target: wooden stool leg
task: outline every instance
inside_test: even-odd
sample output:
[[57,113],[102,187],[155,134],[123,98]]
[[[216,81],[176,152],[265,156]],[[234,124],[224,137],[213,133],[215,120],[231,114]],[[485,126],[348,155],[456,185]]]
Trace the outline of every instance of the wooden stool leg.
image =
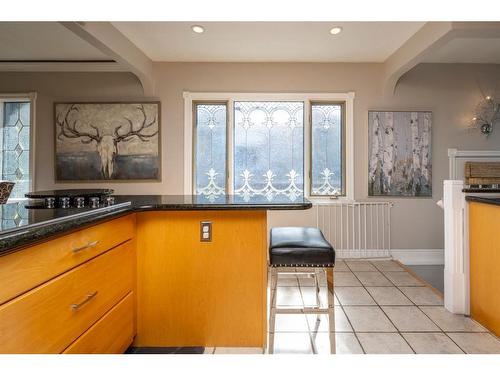
[[320,287],[318,277],[318,269],[315,269],[314,272],[314,276],[316,292],[316,305],[319,309],[321,307],[320,292]]
[[271,267],[270,272],[270,307],[269,330],[269,336],[268,353],[273,355],[274,351],[274,337],[275,327],[276,305],[276,299],[277,279],[278,275],[276,269]]
[[336,354],[335,333],[335,317],[334,294],[334,276],[333,267],[327,267],[326,270],[326,275],[328,291],[328,310],[329,326],[330,346],[331,354]]

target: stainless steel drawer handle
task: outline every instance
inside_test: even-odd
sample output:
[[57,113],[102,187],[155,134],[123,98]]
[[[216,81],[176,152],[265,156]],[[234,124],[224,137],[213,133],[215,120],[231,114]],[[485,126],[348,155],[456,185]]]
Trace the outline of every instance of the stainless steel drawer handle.
[[88,294],[87,294],[85,298],[82,302],[73,304],[72,303],[71,307],[74,311],[78,310],[87,303],[91,301],[98,293],[98,291],[95,291],[95,292]]
[[83,246],[72,249],[73,252],[76,253],[86,249],[94,247],[100,242],[97,240],[95,241],[90,242]]

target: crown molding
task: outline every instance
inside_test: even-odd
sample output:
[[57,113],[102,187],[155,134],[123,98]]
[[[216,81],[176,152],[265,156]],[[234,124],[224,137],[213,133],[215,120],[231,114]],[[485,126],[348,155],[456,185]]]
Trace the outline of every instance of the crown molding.
[[0,63],[0,71],[3,72],[123,72],[128,70],[116,62],[56,62],[58,61],[50,62],[8,62],[4,61]]

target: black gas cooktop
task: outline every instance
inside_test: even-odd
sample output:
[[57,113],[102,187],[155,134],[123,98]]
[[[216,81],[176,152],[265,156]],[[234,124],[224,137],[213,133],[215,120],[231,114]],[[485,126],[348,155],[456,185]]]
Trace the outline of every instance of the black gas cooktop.
[[31,192],[24,195],[28,198],[39,199],[49,198],[52,197],[56,198],[63,197],[67,197],[71,198],[78,197],[82,197],[86,198],[93,197],[99,197],[108,196],[114,193],[114,189],[63,189],[59,190],[51,190]]
[[30,203],[25,207],[31,209],[41,208],[52,209],[58,208],[67,209],[72,208],[81,209],[86,207],[97,208],[103,204],[106,206],[114,205],[114,198],[111,194],[115,191],[111,189],[65,189],[63,190],[52,190],[31,192],[24,195],[31,199]]

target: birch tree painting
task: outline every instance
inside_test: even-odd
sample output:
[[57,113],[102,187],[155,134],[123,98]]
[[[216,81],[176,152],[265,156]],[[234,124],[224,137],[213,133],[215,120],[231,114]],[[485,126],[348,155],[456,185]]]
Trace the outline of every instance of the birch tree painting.
[[432,173],[431,142],[432,112],[387,112],[369,111],[369,196],[392,196],[425,197],[432,196]]

